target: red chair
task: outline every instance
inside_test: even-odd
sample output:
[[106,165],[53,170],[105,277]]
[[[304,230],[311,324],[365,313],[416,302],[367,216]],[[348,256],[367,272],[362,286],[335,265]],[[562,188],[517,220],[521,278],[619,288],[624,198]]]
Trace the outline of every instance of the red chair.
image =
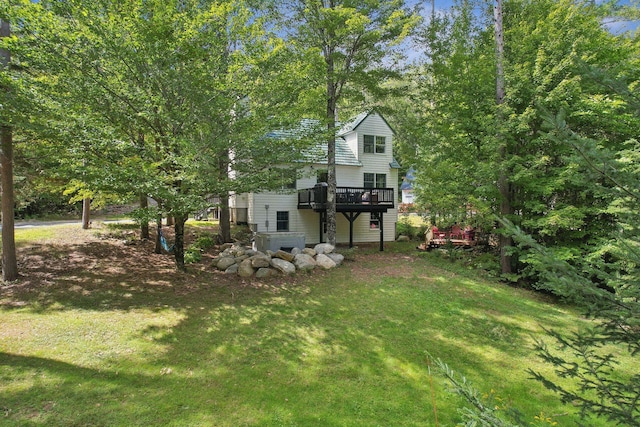
[[436,239],[445,239],[446,237],[446,232],[442,231],[439,231],[438,227],[434,226],[432,228],[433,234],[433,238]]
[[462,230],[459,225],[455,224],[456,225],[453,225],[451,230],[450,237],[452,239],[461,239],[463,238],[463,234]]

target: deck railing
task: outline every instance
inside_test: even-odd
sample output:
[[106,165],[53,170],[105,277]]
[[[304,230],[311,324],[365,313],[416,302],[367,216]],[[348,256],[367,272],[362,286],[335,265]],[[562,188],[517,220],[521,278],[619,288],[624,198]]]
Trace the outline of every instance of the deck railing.
[[[358,207],[361,208],[376,206],[390,208],[394,208],[394,188],[342,187],[336,187],[336,202],[337,208],[345,209]],[[327,198],[327,186],[319,184],[312,188],[304,189],[298,191],[298,208],[303,209],[322,209],[326,208]]]

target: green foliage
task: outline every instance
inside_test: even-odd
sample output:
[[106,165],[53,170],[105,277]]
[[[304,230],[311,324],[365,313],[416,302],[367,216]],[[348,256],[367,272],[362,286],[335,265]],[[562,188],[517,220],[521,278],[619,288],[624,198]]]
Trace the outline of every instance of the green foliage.
[[191,264],[200,262],[202,258],[202,254],[199,248],[196,248],[190,247],[186,249],[184,257],[185,264]]
[[150,207],[146,208],[139,208],[135,209],[128,214],[134,222],[139,225],[146,224],[157,221],[157,220],[161,213],[157,207]]
[[[406,97],[394,102],[397,112],[393,119],[398,135],[398,153],[402,163],[415,165],[417,200],[431,215],[439,226],[455,221],[465,223],[470,212],[483,229],[493,229],[493,214],[499,212],[501,199],[496,184],[501,173],[508,177],[510,203],[514,213],[509,219],[566,259],[578,263],[608,244],[608,235],[616,229],[611,202],[616,198],[610,181],[590,168],[583,155],[548,127],[549,111],[563,111],[563,119],[571,129],[589,139],[592,152],[598,151],[598,163],[611,170],[619,168],[614,153],[623,150],[640,125],[633,96],[623,96],[638,84],[636,57],[637,41],[612,35],[600,25],[601,18],[612,11],[605,5],[561,1],[519,2],[505,2],[505,68],[508,93],[499,111],[495,105],[494,49],[493,28],[484,24],[490,17],[474,14],[472,1],[458,3],[447,13],[435,14],[422,29],[421,40],[426,60],[413,68],[406,77],[411,83]],[[515,278],[534,283],[538,275],[517,249],[513,254]],[[500,146],[509,154],[504,158],[498,155]],[[497,115],[505,119],[497,124]]]
[[202,259],[202,253],[211,248],[215,246],[216,240],[214,236],[210,234],[207,234],[200,236],[186,249],[185,254],[185,263],[190,264],[200,262]]
[[[596,415],[620,425],[640,426],[640,374],[621,376],[616,373],[620,357],[607,346],[621,343],[629,356],[637,358],[640,353],[640,328],[638,322],[640,315],[640,289],[634,281],[623,280],[626,275],[617,280],[604,282],[615,287],[608,289],[600,288],[592,278],[609,274],[601,270],[580,271],[567,262],[560,259],[510,223],[504,223],[513,233],[520,245],[530,249],[531,255],[539,261],[541,279],[537,287],[549,291],[582,308],[587,315],[597,320],[593,327],[569,335],[561,331],[547,330],[548,334],[557,342],[557,349],[550,349],[544,341],[538,341],[536,348],[541,358],[554,367],[555,376],[551,377],[530,369],[533,378],[541,382],[548,388],[558,393],[564,402],[572,402],[580,408],[583,416]],[[637,277],[640,258],[634,250],[626,252],[629,268],[628,277]],[[572,386],[567,386],[559,378],[570,378]],[[570,352],[569,356],[558,355],[558,349]],[[612,276],[619,276],[614,268]]]
[[[19,30],[15,43],[16,63],[24,72],[15,79],[28,87],[40,108],[22,109],[25,124],[18,132],[31,132],[41,142],[28,167],[43,171],[49,180],[64,186],[72,198],[92,197],[96,202],[115,195],[127,199],[142,194],[156,199],[161,214],[181,219],[207,206],[207,198],[213,194],[224,197],[232,190],[240,192],[277,187],[279,172],[272,166],[290,163],[299,158],[310,138],[285,138],[265,142],[263,137],[269,130],[289,128],[301,118],[295,99],[301,91],[295,82],[304,81],[290,66],[281,67],[290,57],[285,43],[266,31],[268,26],[250,1],[204,2],[191,0],[184,2],[152,2],[136,1],[121,3],[84,1],[74,2],[19,2],[7,11]],[[176,264],[181,269],[182,239],[180,225],[176,230]]]
[[408,217],[402,217],[396,224],[396,235],[402,235],[407,236],[414,241],[417,237],[419,239],[424,237],[424,226],[419,226],[413,225]]
[[[511,254],[518,269],[511,277],[567,300],[596,320],[593,328],[571,334],[548,330],[559,347],[552,349],[541,341],[537,346],[538,354],[556,370],[553,376],[531,368],[530,374],[565,400],[578,406],[586,419],[593,416],[615,425],[639,425],[640,377],[618,374],[620,359],[638,359],[640,281],[640,239],[637,215],[640,206],[637,188],[639,165],[637,130],[640,126],[638,95],[638,35],[614,35],[604,28],[601,21],[619,12],[610,3],[546,1],[506,1],[504,17],[506,96],[503,106],[495,109],[493,97],[493,28],[477,22],[469,1],[453,8],[451,13],[434,17],[422,33],[428,61],[415,71],[422,80],[405,104],[421,106],[412,119],[398,120],[412,130],[411,141],[400,141],[417,170],[418,196],[436,218],[454,218],[472,206],[487,220],[502,208],[495,184],[501,174],[508,177],[508,199],[514,214],[502,220],[500,233],[512,234],[520,244]],[[472,392],[464,393],[475,408],[469,423],[500,425],[492,411],[486,412]],[[618,343],[627,347],[624,355],[611,347]],[[623,10],[637,16],[637,5]],[[547,417],[539,416],[538,423],[547,423]]]

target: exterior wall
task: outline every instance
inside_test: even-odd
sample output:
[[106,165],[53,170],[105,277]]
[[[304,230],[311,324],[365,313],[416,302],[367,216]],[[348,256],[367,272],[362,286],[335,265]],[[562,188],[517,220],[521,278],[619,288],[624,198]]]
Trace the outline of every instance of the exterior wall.
[[[393,160],[393,133],[381,116],[375,113],[371,113],[356,129],[358,142],[358,150],[357,154],[358,158],[365,166],[366,172],[370,172],[370,169],[375,169],[384,172],[389,170],[389,165]],[[385,153],[364,153],[364,134],[368,135],[381,136],[386,136],[386,141]]]
[[248,200],[250,196],[247,194],[236,194],[234,193],[230,195],[229,200],[230,217],[231,222],[238,224],[239,223],[246,223],[250,222],[247,215],[250,215],[250,211],[248,209]]
[[413,190],[402,190],[402,203],[405,204],[409,204],[414,203],[414,194]]
[[[354,131],[345,136],[345,140],[357,139],[357,156],[364,166],[358,169],[358,176],[352,185],[364,186],[364,173],[386,174],[386,188],[393,188],[396,195],[398,190],[398,170],[389,168],[393,160],[393,133],[383,118],[376,113],[372,113],[363,120]],[[370,229],[370,222],[371,214],[366,212],[361,214],[354,223],[354,242],[379,242],[379,229]],[[397,209],[391,209],[383,216],[383,223],[384,241],[395,241],[395,228],[397,221]],[[364,153],[364,135],[385,136],[385,153]],[[349,223],[340,213],[337,224],[339,242],[348,242],[349,232]],[[343,236],[341,230],[346,230]],[[341,240],[346,236],[346,241]]]

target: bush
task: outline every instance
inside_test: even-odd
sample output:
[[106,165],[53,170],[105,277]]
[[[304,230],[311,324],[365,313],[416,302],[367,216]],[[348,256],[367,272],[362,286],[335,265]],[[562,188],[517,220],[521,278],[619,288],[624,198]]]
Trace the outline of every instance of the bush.
[[412,225],[407,217],[402,217],[396,225],[396,238],[401,235],[408,236],[411,240],[420,239],[424,236],[424,232],[426,231],[427,225],[423,224],[419,226]]
[[190,248],[186,250],[184,256],[184,260],[185,264],[190,264],[200,262],[202,258],[202,254],[200,250],[200,249],[195,248],[191,247]]
[[203,252],[209,249],[215,245],[215,239],[213,235],[209,234],[205,234],[197,238],[193,244],[188,247],[185,251],[184,260],[186,264],[196,263],[201,261]]

